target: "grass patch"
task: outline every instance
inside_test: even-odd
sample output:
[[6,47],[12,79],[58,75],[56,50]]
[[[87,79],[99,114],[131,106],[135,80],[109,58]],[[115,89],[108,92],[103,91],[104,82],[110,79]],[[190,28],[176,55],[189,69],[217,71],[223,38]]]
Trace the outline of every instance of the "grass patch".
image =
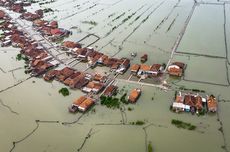
[[172,119],[171,124],[175,125],[177,128],[181,128],[191,130],[195,130],[196,128],[196,126],[186,122],[184,122],[180,120]]
[[54,10],[50,8],[46,8],[44,9],[43,10],[44,13],[54,12]]
[[97,22],[93,21],[82,21],[83,24],[89,24],[95,26],[98,24]]
[[149,142],[148,145],[148,152],[153,152],[153,148],[151,142]]
[[145,124],[145,122],[140,120],[135,121],[137,122],[130,122],[131,125],[136,125],[141,126]]

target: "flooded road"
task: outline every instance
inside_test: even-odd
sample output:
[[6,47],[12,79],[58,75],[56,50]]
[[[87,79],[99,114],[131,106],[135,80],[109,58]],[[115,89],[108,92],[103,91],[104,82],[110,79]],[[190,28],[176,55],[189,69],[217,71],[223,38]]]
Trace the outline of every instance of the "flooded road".
[[[65,151],[72,152],[76,151],[89,152],[147,152],[148,143],[151,142],[154,152],[184,151],[191,152],[228,152],[230,148],[230,124],[229,117],[230,100],[229,75],[230,63],[229,59],[230,39],[230,1],[224,1],[205,0],[197,2],[196,7],[181,38],[178,48],[172,55],[172,61],[180,61],[187,64],[185,75],[181,80],[170,78],[166,79],[173,89],[166,92],[158,88],[143,85],[143,92],[137,103],[133,105],[124,105],[125,111],[109,109],[99,104],[95,105],[93,109],[84,114],[80,113],[72,114],[68,112],[68,106],[83,93],[78,90],[70,90],[70,96],[64,97],[57,91],[65,86],[56,81],[49,83],[40,78],[32,78],[24,73],[24,61],[16,61],[16,56],[20,50],[13,48],[0,48],[0,119],[1,123],[0,136],[0,152],[24,152],[28,151],[37,152],[61,152]],[[36,3],[26,8],[29,12],[41,8],[52,8],[54,12],[45,13],[45,19],[49,20],[56,19],[61,27],[69,29],[74,33],[66,40],[78,41],[90,33],[97,35],[100,39],[91,46],[108,55],[118,57],[131,57],[130,53],[137,52],[137,56],[131,60],[131,63],[140,63],[140,56],[146,53],[150,55],[146,64],[161,63],[167,63],[171,57],[171,53],[175,43],[185,24],[187,19],[191,12],[195,1],[191,0],[117,0],[113,1],[107,0],[57,0],[51,3],[43,4]],[[218,114],[201,116],[173,113],[168,109],[173,101],[175,90],[181,87],[204,90],[209,94],[214,94],[219,100]],[[129,69],[126,74],[119,76],[118,83],[119,88],[128,92],[133,88],[140,87],[138,84],[125,82],[119,79],[128,79],[130,72]],[[179,129],[170,124],[172,119],[178,119],[198,126],[195,131]],[[86,68],[86,64],[73,62],[74,68],[81,70]],[[86,46],[96,40],[93,36],[81,42]],[[146,121],[144,126],[131,125],[129,124],[138,120]],[[104,72],[109,69],[98,67],[87,71],[99,71]],[[128,108],[134,108],[130,112]]]

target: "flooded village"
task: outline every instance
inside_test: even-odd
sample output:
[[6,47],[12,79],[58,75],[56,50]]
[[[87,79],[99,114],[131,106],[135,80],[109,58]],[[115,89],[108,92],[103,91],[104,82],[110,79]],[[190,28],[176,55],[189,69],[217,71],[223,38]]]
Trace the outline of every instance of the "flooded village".
[[[119,0],[115,1],[103,0],[72,0],[68,1],[56,0],[29,1],[0,0],[0,81],[0,110],[2,123],[0,151],[9,152],[16,151],[20,152],[25,151],[88,151],[132,151],[136,152],[169,151],[192,151],[229,152],[230,133],[227,129],[230,125],[227,115],[230,107],[229,102],[229,61],[228,56],[230,29],[230,2],[209,0],[202,1],[186,0],[165,1],[161,0],[137,0],[130,5],[130,0]],[[176,138],[167,138],[171,136]]]

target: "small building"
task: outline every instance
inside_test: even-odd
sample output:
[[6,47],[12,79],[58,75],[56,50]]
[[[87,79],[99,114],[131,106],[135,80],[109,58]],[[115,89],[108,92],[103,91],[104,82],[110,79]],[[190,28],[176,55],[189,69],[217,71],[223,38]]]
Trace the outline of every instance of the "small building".
[[163,69],[161,64],[153,64],[150,69],[150,72],[149,72],[151,76],[156,77],[157,76],[161,73]]
[[62,82],[66,81],[64,80],[66,79],[72,75],[74,74],[74,70],[68,67],[66,67],[64,68],[58,72],[58,74],[56,76],[57,80],[61,81]]
[[207,105],[209,113],[210,112],[216,112],[217,110],[217,102],[215,96],[211,95],[210,95],[207,100]]
[[137,88],[136,88],[132,90],[131,89],[130,95],[128,97],[128,101],[131,103],[136,103],[138,99],[141,94],[141,89]]
[[62,47],[63,46],[67,48],[73,48],[71,49],[76,48],[81,48],[81,45],[78,43],[70,41],[65,41],[62,43]]
[[74,113],[75,112],[78,110],[82,112],[84,112],[90,108],[96,101],[96,100],[90,97],[84,96],[82,96],[80,97],[74,101],[70,107],[69,106],[69,111]]
[[119,66],[117,70],[115,71],[118,73],[123,74],[127,71],[130,66],[130,60],[125,58],[121,60],[123,60],[123,61]]
[[176,62],[172,63],[169,67],[168,65],[168,70],[167,68],[169,75],[174,76],[182,77],[181,76],[183,75],[185,68],[185,64],[181,62]]
[[45,74],[43,78],[44,78],[45,81],[49,81],[53,80],[58,73],[58,71],[56,70],[51,70],[49,71]]
[[58,22],[56,21],[51,21],[48,26],[52,28],[58,28]]
[[88,93],[92,92],[93,93],[97,94],[101,91],[102,91],[104,87],[103,83],[94,82],[90,82],[84,87],[83,87],[82,91]]
[[140,68],[140,65],[138,64],[133,64],[130,69],[131,70],[131,74],[136,75],[138,72]]
[[72,112],[76,112],[77,111],[79,106],[80,106],[82,102],[86,100],[88,98],[86,96],[82,96],[77,99],[75,100],[74,101],[70,107],[69,106],[69,111]]
[[178,112],[185,112],[183,111],[189,112],[190,110],[190,106],[188,105],[182,104],[184,103],[173,102],[172,109],[173,111]]
[[148,55],[147,54],[143,54],[145,55],[141,56],[141,62],[144,63],[148,60]]
[[90,98],[89,97],[81,103],[78,108],[80,110],[78,111],[84,112],[89,109],[93,104],[94,106],[95,100],[96,99]]
[[118,89],[118,87],[114,85],[111,85],[107,87],[104,92],[103,95],[109,97],[113,96],[117,91]]
[[95,74],[93,78],[94,81],[97,81],[101,83],[105,83],[106,82],[108,77],[106,76],[101,75],[99,74]]
[[145,64],[141,64],[140,67],[140,68],[138,72],[137,74],[140,78],[143,74],[144,75],[147,77],[150,73],[151,66]]

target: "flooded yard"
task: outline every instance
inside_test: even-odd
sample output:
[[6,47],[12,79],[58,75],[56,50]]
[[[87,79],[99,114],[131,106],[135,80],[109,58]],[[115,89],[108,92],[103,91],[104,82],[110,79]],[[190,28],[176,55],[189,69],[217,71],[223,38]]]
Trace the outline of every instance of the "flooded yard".
[[[154,152],[168,152],[173,151],[182,152],[186,150],[186,152],[202,151],[207,152],[228,152],[230,148],[229,116],[230,100],[229,76],[230,68],[229,60],[230,38],[230,1],[225,4],[221,1],[211,0],[198,1],[190,20],[188,18],[194,6],[194,0],[117,0],[113,1],[107,0],[56,0],[52,2],[48,0],[44,0],[26,8],[29,12],[41,8],[50,8],[54,11],[46,13],[44,19],[51,20],[57,20],[60,26],[71,30],[72,34],[65,40],[79,41],[85,46],[90,46],[101,52],[114,57],[126,57],[131,59],[131,64],[140,63],[140,58],[144,53],[149,55],[146,64],[151,65],[155,63],[165,64],[169,61],[179,61],[187,64],[185,75],[181,79],[171,78],[166,79],[172,90],[165,91],[150,85],[141,85],[136,82],[140,79],[130,75],[130,69],[123,75],[119,75],[116,81],[120,91],[116,97],[120,97],[125,93],[130,93],[131,89],[142,88],[142,94],[136,104],[122,105],[122,109],[110,109],[98,103],[85,113],[69,113],[68,108],[74,100],[85,94],[79,90],[70,90],[70,95],[65,97],[58,93],[59,89],[66,86],[57,81],[46,82],[41,78],[35,78],[25,73],[24,62],[15,60],[20,50],[12,47],[0,48],[0,119],[1,123],[0,138],[0,152],[23,152],[27,151],[40,152],[61,152],[65,151],[72,152],[76,151],[89,152],[147,152],[150,142]],[[180,87],[205,90],[207,94],[214,94],[219,100],[218,113],[199,116],[188,113],[173,113],[169,109],[174,97],[175,93]],[[60,55],[60,59],[68,63],[76,69],[82,71],[106,74],[110,68],[99,66],[93,69],[87,67],[86,63],[80,62],[64,53]],[[171,119],[178,119],[196,125],[197,129],[193,131],[177,128],[171,124]],[[185,27],[185,31],[177,49],[171,53],[177,39]],[[138,120],[143,121],[145,125],[132,125]],[[141,82],[150,83],[157,83],[150,78]],[[130,57],[133,52],[137,53],[137,57]],[[129,77],[133,84],[126,81]],[[96,35],[84,38],[89,34]],[[184,26],[187,19],[188,26]]]

